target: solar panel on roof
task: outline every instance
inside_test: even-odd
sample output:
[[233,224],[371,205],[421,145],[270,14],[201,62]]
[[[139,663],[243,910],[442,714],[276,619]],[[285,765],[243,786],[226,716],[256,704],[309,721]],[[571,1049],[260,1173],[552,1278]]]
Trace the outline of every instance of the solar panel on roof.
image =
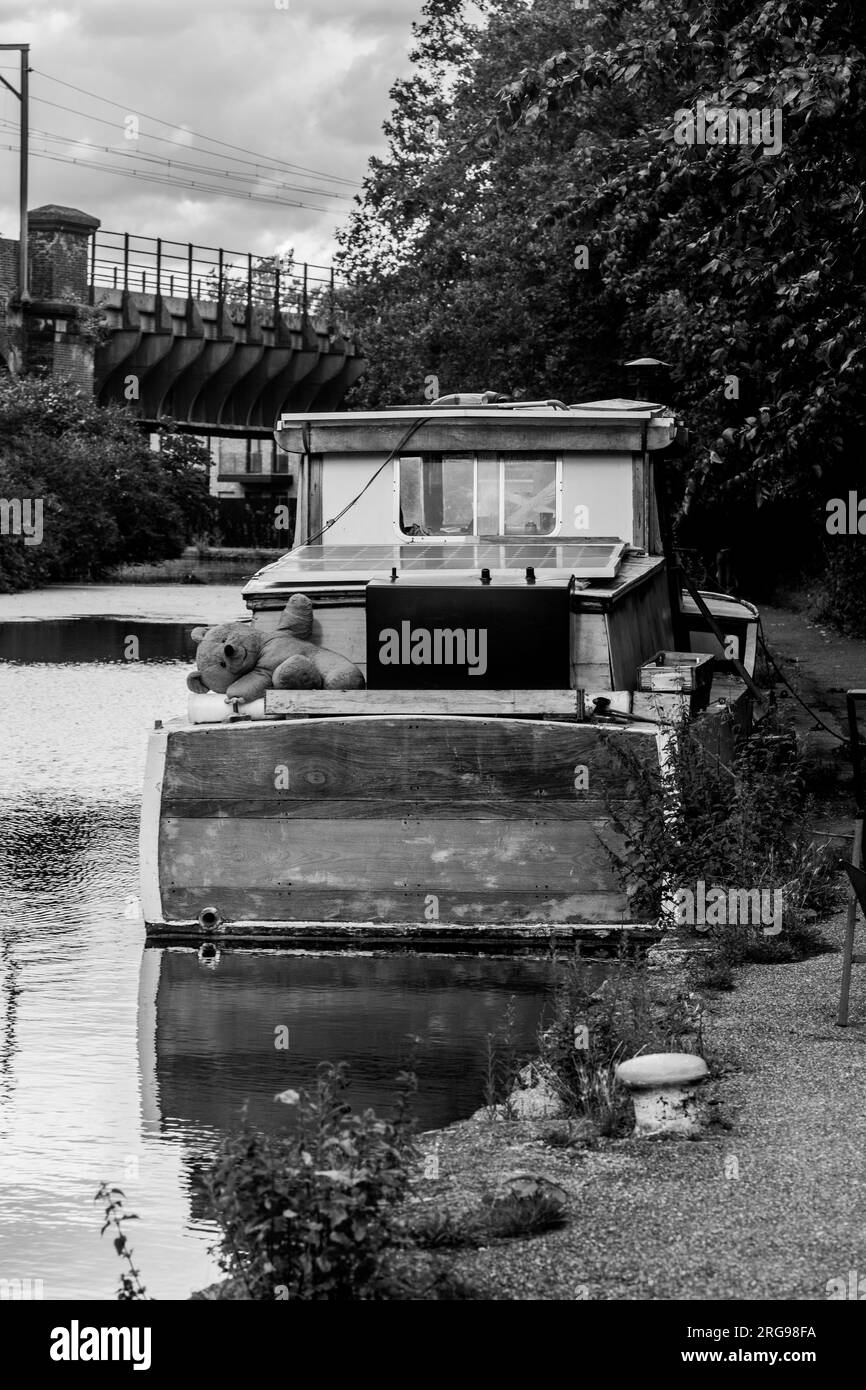
[[395,545],[306,545],[290,552],[269,569],[269,583],[278,585],[290,577],[308,575],[323,580],[326,576],[349,577],[362,581],[382,574],[389,575],[392,568],[412,572],[476,572],[485,567],[492,570],[523,570],[527,565],[542,570],[565,571],[580,579],[615,579],[627,544],[619,539],[604,538],[581,541],[508,543],[488,542],[450,546],[439,544]]

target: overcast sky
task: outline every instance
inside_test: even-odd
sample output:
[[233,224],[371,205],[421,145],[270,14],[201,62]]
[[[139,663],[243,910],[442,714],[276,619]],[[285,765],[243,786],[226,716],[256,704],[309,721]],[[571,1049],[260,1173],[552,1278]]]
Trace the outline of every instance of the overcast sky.
[[[265,254],[295,247],[297,259],[329,264],[334,251],[334,229],[344,220],[370,155],[384,150],[381,126],[389,110],[388,88],[410,67],[411,23],[420,14],[421,0],[58,0],[1,0],[0,43],[30,43],[32,148],[29,207],[53,202],[78,207],[100,218],[104,228]],[[39,151],[201,184],[226,184],[225,171],[246,177],[230,181],[231,191],[312,204],[317,208],[284,206],[147,182],[35,156]],[[18,154],[0,148],[0,236],[18,236]],[[19,102],[0,85],[0,147],[17,145]],[[0,53],[1,74],[18,88],[17,53]],[[257,169],[251,155],[206,143],[205,135],[265,157]],[[198,170],[167,170],[165,159],[199,166]],[[329,176],[324,179],[284,167],[289,163]],[[133,113],[141,113],[137,139],[130,139]]]

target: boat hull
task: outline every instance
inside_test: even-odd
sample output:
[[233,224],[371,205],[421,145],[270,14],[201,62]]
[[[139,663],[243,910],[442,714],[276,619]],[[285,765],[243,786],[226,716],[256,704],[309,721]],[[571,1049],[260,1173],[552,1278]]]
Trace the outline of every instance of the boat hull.
[[142,904],[150,938],[200,941],[205,935],[246,941],[283,940],[298,944],[390,944],[408,941],[436,945],[569,939],[577,934],[653,928],[634,919],[605,847],[615,845],[610,813],[631,798],[628,774],[609,741],[628,737],[630,749],[651,766],[658,765],[657,729],[645,724],[611,732],[579,722],[517,718],[355,715],[194,726],[180,720],[151,736],[142,822]]

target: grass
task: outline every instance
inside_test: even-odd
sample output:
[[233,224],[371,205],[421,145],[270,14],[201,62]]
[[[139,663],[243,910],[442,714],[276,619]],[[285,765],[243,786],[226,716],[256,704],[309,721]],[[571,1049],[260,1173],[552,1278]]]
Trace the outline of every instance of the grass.
[[510,1239],[533,1236],[563,1226],[567,1220],[565,1203],[553,1193],[541,1192],[524,1195],[507,1193],[485,1197],[480,1207],[458,1215],[441,1210],[432,1213],[407,1228],[408,1239],[414,1248],[436,1251],[478,1247],[496,1239]]
[[734,991],[736,983],[733,963],[727,956],[719,952],[714,952],[704,960],[698,960],[692,967],[694,983],[697,989],[720,992]]
[[486,1035],[485,1080],[483,1093],[484,1105],[491,1120],[501,1118],[513,1118],[511,1096],[518,1082],[521,1065],[515,1046],[516,997],[511,995],[504,1011],[501,1026],[494,1032]]
[[416,1248],[430,1250],[465,1248],[474,1248],[483,1242],[483,1231],[479,1222],[471,1216],[456,1216],[452,1212],[439,1209],[428,1214],[420,1221],[407,1226],[407,1235],[410,1242]]
[[[581,961],[572,959],[565,966],[549,1012],[539,1030],[536,1068],[563,1101],[565,1128],[553,1129],[553,1146],[568,1147],[573,1143],[574,1120],[590,1120],[594,1135],[617,1138],[629,1132],[634,1122],[628,1093],[616,1079],[617,1064],[642,1052],[689,1051],[704,1055],[702,1003],[693,990],[672,988],[665,979],[651,977],[644,956],[631,956],[624,945],[616,964],[600,989],[591,990]],[[579,1038],[583,1046],[576,1048],[574,1039]]]
[[564,1149],[581,1148],[585,1146],[588,1138],[588,1131],[585,1125],[576,1126],[572,1119],[563,1124],[552,1125],[541,1134],[542,1142],[549,1147],[555,1149]]
[[525,1196],[513,1194],[506,1194],[491,1201],[486,1210],[486,1229],[492,1237],[507,1238],[533,1236],[566,1225],[565,1204],[559,1199],[545,1192]]

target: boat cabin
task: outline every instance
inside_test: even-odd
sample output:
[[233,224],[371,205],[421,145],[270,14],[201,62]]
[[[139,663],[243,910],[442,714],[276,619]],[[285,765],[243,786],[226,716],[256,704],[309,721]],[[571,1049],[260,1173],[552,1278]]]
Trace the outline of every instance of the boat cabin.
[[[434,630],[437,605],[451,622],[466,607],[491,618],[490,641],[501,644],[515,621],[528,638],[536,621],[541,623],[530,643],[514,647],[510,679],[505,679],[506,649],[500,645],[474,683],[494,688],[558,686],[595,690],[634,689],[640,662],[674,643],[655,495],[654,455],[672,443],[677,425],[670,410],[656,404],[616,399],[568,407],[557,402],[478,404],[459,397],[424,409],[282,417],[275,434],[299,478],[296,544],[288,554],[258,573],[244,590],[244,599],[260,626],[275,625],[291,593],[309,593],[316,606],[315,636],[362,667],[371,689],[393,682],[398,668],[407,686],[423,684],[424,662],[392,663],[392,670],[368,669],[367,613],[372,604],[375,633],[408,622]],[[552,681],[543,664],[555,654],[560,674]],[[562,611],[567,613],[564,632],[555,626]]]

